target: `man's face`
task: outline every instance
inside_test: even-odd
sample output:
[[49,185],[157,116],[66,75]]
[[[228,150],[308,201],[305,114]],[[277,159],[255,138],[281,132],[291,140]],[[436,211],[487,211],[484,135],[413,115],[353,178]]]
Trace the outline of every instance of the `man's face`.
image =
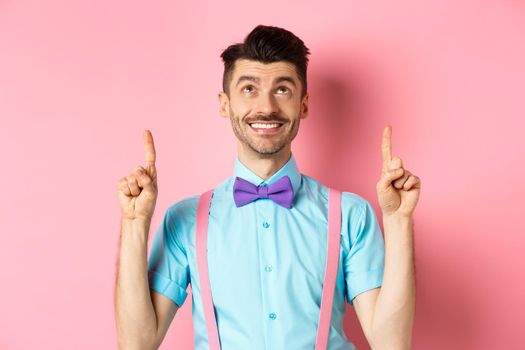
[[245,151],[253,151],[262,156],[272,156],[291,144],[299,129],[300,119],[307,117],[307,110],[308,94],[301,98],[302,86],[293,64],[283,61],[266,64],[251,60],[241,59],[236,61],[229,87],[229,94],[219,92],[220,106],[220,112],[223,117],[229,117],[235,134]]

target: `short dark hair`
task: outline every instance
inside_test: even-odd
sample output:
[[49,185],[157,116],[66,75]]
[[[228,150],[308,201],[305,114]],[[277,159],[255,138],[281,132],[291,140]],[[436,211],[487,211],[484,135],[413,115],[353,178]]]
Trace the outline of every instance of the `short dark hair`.
[[307,70],[309,50],[304,44],[302,40],[289,31],[285,29],[273,26],[257,25],[246,37],[243,43],[232,44],[224,50],[220,56],[224,62],[223,85],[223,90],[228,93],[228,88],[231,81],[234,67],[236,60],[241,59],[255,60],[264,63],[271,63],[281,61],[285,61],[294,65],[299,78],[302,84],[302,97],[307,93]]

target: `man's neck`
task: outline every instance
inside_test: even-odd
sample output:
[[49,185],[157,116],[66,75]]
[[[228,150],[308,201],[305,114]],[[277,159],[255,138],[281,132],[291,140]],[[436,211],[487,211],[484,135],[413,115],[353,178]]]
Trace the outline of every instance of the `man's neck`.
[[254,152],[244,152],[240,149],[238,149],[238,156],[241,163],[251,170],[251,171],[264,180],[267,180],[280,169],[290,160],[291,154],[291,148],[289,146],[284,148],[279,152],[270,156],[263,157],[259,154]]

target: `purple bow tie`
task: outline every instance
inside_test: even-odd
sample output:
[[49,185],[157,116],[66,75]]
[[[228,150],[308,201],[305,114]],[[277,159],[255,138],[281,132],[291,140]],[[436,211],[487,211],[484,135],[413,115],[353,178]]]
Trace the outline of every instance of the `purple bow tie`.
[[267,186],[257,186],[242,178],[236,177],[233,188],[234,201],[235,201],[237,208],[261,198],[268,198],[280,205],[287,208],[291,208],[294,194],[290,178],[287,176],[283,176],[271,185]]

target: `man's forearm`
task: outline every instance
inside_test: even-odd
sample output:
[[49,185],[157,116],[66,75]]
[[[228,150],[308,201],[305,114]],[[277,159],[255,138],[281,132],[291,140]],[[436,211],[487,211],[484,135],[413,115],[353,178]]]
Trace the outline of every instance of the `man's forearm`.
[[119,255],[117,263],[117,274],[115,292],[115,314],[119,349],[145,349],[152,345],[155,338],[157,327],[156,315],[152,303],[147,276],[147,242],[150,223],[121,220],[121,230]]
[[415,279],[413,221],[413,217],[383,217],[383,222],[385,234],[385,267],[383,281],[376,303],[372,325],[372,345],[374,350],[391,349],[410,349],[415,309]]

